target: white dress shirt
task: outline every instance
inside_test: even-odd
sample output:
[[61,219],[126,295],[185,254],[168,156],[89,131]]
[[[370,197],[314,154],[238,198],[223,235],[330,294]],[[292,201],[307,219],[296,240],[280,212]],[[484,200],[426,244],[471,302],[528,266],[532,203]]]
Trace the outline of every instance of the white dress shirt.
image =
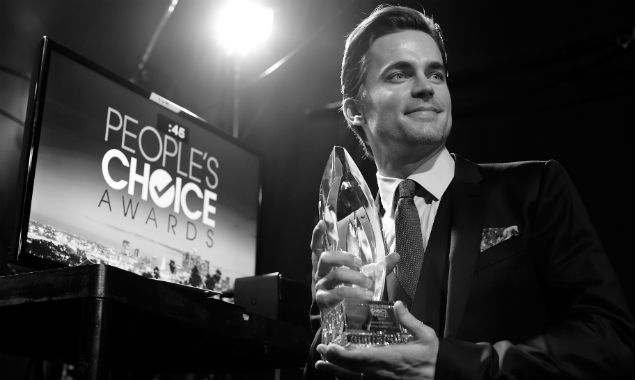
[[[414,196],[414,202],[419,214],[424,250],[426,248],[440,200],[454,177],[455,162],[447,149],[443,148],[440,152],[423,163],[407,178],[415,181],[435,198],[428,204],[421,196]],[[380,199],[385,211],[382,220],[382,224],[385,241],[390,252],[395,252],[395,235],[394,206],[393,202],[396,190],[399,184],[403,179],[383,176],[376,172]]]

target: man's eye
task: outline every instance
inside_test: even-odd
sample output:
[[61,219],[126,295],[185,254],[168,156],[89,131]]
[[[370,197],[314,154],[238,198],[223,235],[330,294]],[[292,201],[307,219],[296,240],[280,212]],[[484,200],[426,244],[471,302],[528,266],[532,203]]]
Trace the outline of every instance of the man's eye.
[[445,79],[445,75],[443,72],[439,71],[436,71],[431,74],[431,78],[441,81],[444,81]]
[[394,81],[401,80],[407,78],[407,74],[401,71],[397,71],[390,74],[388,77],[389,80]]

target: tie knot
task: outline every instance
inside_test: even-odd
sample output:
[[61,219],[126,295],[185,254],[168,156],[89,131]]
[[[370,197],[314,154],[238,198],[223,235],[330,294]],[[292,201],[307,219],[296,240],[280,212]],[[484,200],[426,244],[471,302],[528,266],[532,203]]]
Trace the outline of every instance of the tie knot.
[[404,179],[398,186],[398,194],[399,198],[403,198],[408,197],[412,198],[414,195],[418,186],[419,186],[415,181],[408,179]]

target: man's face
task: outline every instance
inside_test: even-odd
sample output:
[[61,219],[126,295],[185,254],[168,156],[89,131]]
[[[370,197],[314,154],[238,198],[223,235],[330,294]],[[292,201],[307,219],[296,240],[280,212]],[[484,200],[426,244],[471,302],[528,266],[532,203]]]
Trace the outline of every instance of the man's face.
[[452,122],[450,93],[447,85],[441,52],[431,36],[421,31],[407,30],[386,35],[379,38],[372,44],[367,54],[367,70],[359,105],[362,116],[362,126],[374,154],[410,154],[414,149],[421,150],[424,145],[434,150],[444,145],[451,129]]

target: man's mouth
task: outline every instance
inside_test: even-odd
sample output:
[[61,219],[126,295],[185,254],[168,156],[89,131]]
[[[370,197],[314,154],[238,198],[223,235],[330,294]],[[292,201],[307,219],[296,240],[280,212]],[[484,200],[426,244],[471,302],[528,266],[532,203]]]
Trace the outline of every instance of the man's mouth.
[[442,111],[439,107],[431,105],[426,105],[424,106],[420,106],[409,109],[407,111],[405,114],[409,114],[419,112],[425,113],[426,112],[440,113]]

